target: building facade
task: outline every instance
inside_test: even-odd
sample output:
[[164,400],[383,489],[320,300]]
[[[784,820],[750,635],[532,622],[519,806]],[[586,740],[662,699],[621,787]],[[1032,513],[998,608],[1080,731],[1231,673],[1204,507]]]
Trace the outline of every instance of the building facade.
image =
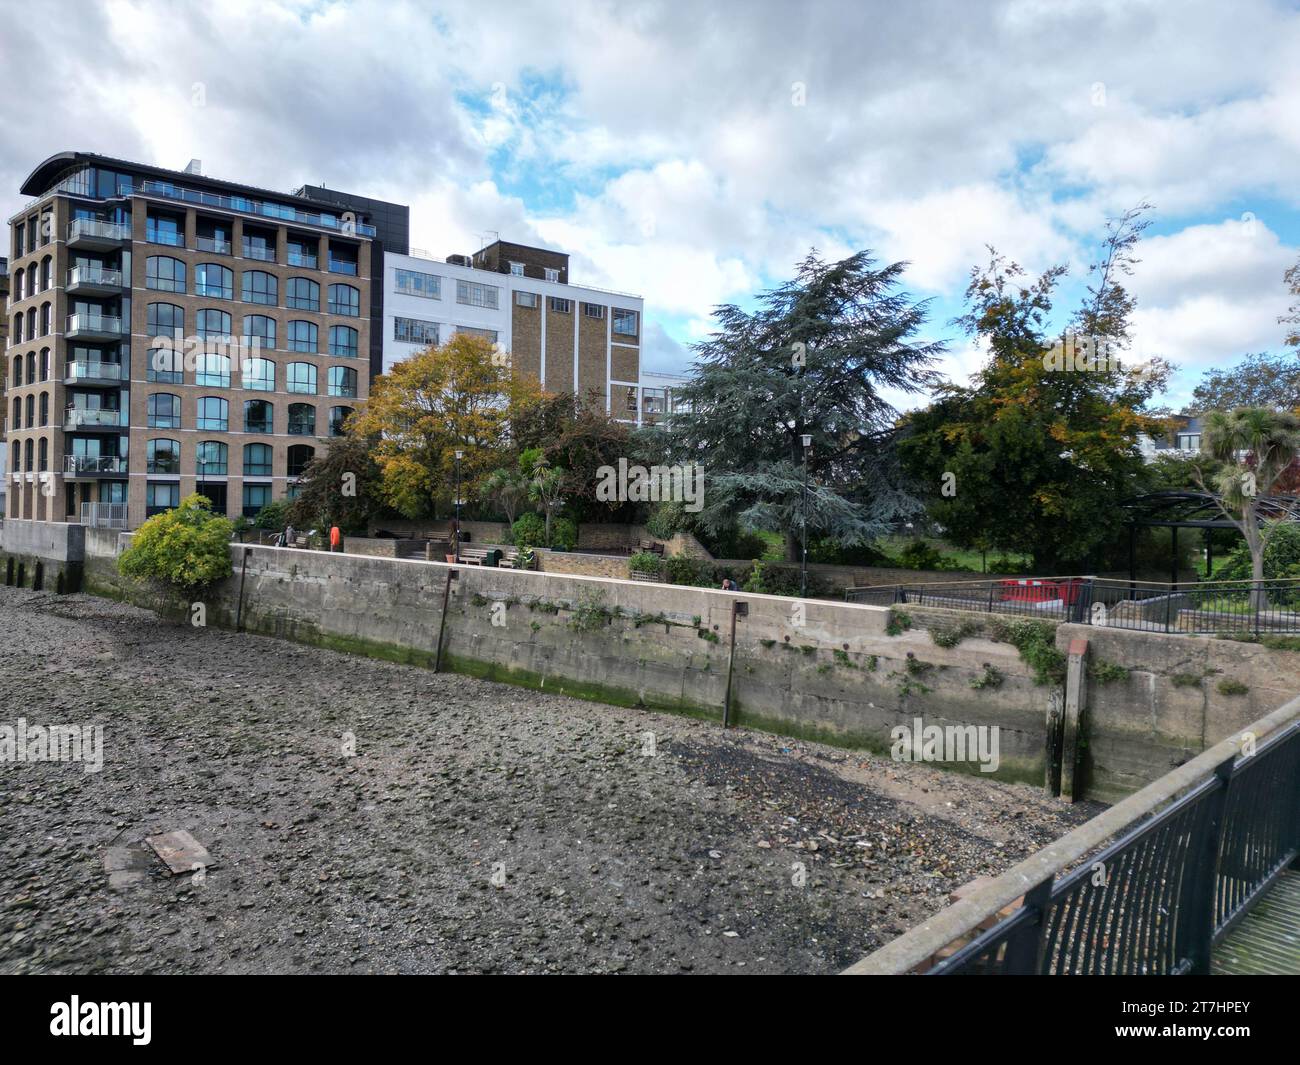
[[552,392],[572,392],[595,401],[621,420],[637,421],[636,411],[628,412],[626,395],[630,389],[640,396],[644,301],[637,296],[570,284],[567,254],[498,241],[471,256],[453,255],[442,261],[408,255],[385,255],[383,372],[431,345],[443,343],[457,332],[470,332],[484,337],[508,353],[515,373],[530,377]]
[[10,334],[5,354],[9,518],[134,526],[198,490],[227,516],[252,516],[268,502],[286,496],[305,465],[339,433],[346,414],[369,394],[372,226],[333,204],[203,177],[197,164],[175,171],[71,151],[43,161],[21,187],[33,201],[10,221]]

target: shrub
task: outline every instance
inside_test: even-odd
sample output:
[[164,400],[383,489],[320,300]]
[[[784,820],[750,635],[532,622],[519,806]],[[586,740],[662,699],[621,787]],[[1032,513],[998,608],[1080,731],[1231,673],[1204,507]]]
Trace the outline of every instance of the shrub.
[[957,646],[962,640],[979,632],[982,627],[976,622],[968,621],[940,623],[929,630],[929,634],[932,641],[936,646],[947,649]]
[[646,531],[657,540],[670,540],[675,533],[688,527],[682,502],[661,502],[656,506],[645,522]]
[[913,621],[910,615],[903,611],[892,608],[889,611],[885,632],[890,636],[898,636],[912,627]]
[[214,514],[207,498],[195,493],[183,500],[179,507],[154,516],[145,521],[136,532],[129,547],[119,558],[119,571],[127,577],[160,581],[188,595],[230,576],[232,570],[229,545],[234,528],[228,519]]
[[572,551],[576,546],[578,538],[578,530],[576,524],[571,518],[553,518],[552,525],[550,547],[555,550],[566,551]]
[[860,544],[846,547],[829,538],[816,538],[809,541],[808,559],[812,563],[857,566],[875,566],[887,564],[889,560],[886,555],[871,544]]
[[629,559],[629,567],[631,571],[652,574],[658,576],[662,574],[664,566],[664,561],[657,553],[648,551],[641,551],[632,555]]
[[1129,676],[1129,670],[1124,667],[1097,658],[1089,664],[1089,676],[1099,683],[1104,684],[1125,679]]
[[261,509],[253,520],[253,527],[264,530],[282,530],[288,523],[287,511],[291,500],[281,499],[268,504]]
[[900,567],[917,570],[933,570],[939,568],[942,557],[938,551],[924,539],[918,539],[907,544],[899,554],[898,559]]
[[545,546],[545,523],[541,516],[535,513],[529,512],[518,518],[512,527],[513,544],[518,548]]
[[1053,626],[1045,622],[1027,620],[1008,622],[997,618],[990,626],[992,638],[1015,646],[1022,660],[1034,671],[1036,683],[1041,685],[1058,684],[1064,681],[1067,668],[1067,656],[1054,646],[1055,630]]
[[1249,690],[1248,686],[1238,681],[1230,679],[1225,679],[1219,683],[1217,687],[1219,692],[1226,696],[1245,695]]
[[1000,671],[990,664],[984,663],[982,674],[970,680],[970,687],[977,690],[1000,687],[1004,678]]
[[661,560],[661,573],[672,584],[707,587],[714,583],[713,567],[705,561],[679,555]]

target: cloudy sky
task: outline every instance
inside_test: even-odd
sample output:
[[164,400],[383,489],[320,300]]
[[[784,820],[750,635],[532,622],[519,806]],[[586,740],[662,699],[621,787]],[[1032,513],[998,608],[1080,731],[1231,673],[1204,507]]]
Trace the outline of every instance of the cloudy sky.
[[1079,284],[1106,217],[1146,199],[1157,207],[1132,286],[1139,299],[1135,354],[1167,356],[1179,370],[1167,402],[1178,407],[1203,370],[1282,345],[1283,272],[1300,254],[1300,7],[1293,3],[1028,0],[895,3],[555,2],[468,3],[294,2],[0,2],[0,62],[8,102],[0,115],[0,193],[7,217],[23,205],[17,187],[38,161],[59,150],[82,149],[179,168],[198,157],[209,175],[287,190],[309,181],[411,204],[414,245],[438,256],[475,250],[490,233],[570,251],[573,280],[645,295],[651,369],[684,369],[688,344],[708,331],[711,308],[781,281],[811,246],[829,257],[868,247],[884,260],[909,260],[908,287],[932,302],[931,335],[953,339],[945,370],[960,380],[981,358],[951,326],[968,272],[991,244],[1034,271],[1064,261]]

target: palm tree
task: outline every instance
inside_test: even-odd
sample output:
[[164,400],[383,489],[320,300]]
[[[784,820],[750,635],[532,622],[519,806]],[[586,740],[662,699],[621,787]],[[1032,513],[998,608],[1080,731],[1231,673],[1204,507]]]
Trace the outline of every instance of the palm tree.
[[1211,412],[1204,418],[1203,439],[1208,453],[1225,464],[1217,479],[1216,501],[1223,512],[1242,532],[1251,555],[1253,589],[1251,595],[1251,608],[1260,609],[1265,604],[1264,575],[1264,555],[1270,539],[1281,523],[1277,522],[1261,526],[1260,501],[1271,493],[1278,482],[1300,453],[1300,420],[1293,413],[1260,407],[1234,409],[1231,413]]
[[529,482],[529,498],[540,506],[543,511],[545,520],[545,538],[548,546],[551,542],[551,532],[552,516],[562,506],[564,501],[562,497],[566,479],[565,471],[559,468],[551,467],[547,459],[539,457],[534,464],[531,478]]
[[484,481],[481,488],[481,496],[495,504],[505,515],[509,524],[513,525],[521,504],[528,499],[530,491],[530,481],[522,472],[506,467],[492,471]]

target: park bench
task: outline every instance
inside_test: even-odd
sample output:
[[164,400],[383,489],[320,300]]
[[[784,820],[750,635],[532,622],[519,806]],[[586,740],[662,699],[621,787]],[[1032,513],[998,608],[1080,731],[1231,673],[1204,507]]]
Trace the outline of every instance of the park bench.
[[467,565],[485,565],[490,554],[489,550],[481,548],[462,548],[459,553],[459,563]]
[[520,552],[517,550],[513,550],[506,553],[501,559],[498,564],[500,568],[521,569],[530,569],[535,565],[536,555],[530,556],[527,563],[521,564],[520,559]]
[[637,543],[636,548],[628,547],[628,553],[633,554],[641,552],[648,552],[660,555],[664,555],[664,545],[653,539],[642,538]]

